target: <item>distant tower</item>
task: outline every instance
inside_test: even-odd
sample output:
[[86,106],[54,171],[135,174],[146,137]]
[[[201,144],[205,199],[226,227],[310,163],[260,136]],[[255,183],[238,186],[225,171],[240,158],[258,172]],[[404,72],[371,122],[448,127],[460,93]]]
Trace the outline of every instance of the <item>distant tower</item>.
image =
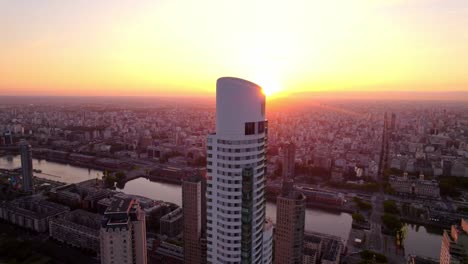
[[283,179],[293,179],[294,177],[295,163],[295,145],[291,142],[287,142],[289,143],[286,143],[283,149],[283,164],[282,173]]
[[265,183],[267,124],[265,117],[265,96],[259,86],[251,82],[236,78],[225,77],[218,79],[216,94],[216,132],[207,136],[207,217],[208,263],[272,263],[272,232],[271,224],[266,220],[265,213],[266,206],[265,199]]
[[396,128],[396,114],[394,113],[392,113],[391,118],[391,123],[390,127],[393,132]]
[[305,207],[306,197],[300,192],[294,189],[293,181],[290,179],[283,180],[282,193],[277,199],[277,215],[275,235],[275,263],[280,264],[302,264],[302,258],[305,218]]
[[30,145],[24,140],[23,139],[20,143],[21,164],[22,170],[22,177],[23,191],[28,192],[32,191],[33,187],[32,179],[33,177],[32,153],[32,150]]
[[114,200],[105,212],[100,231],[101,263],[106,264],[126,263],[143,264],[147,264],[147,254],[146,231],[145,214],[136,200],[130,198],[124,199],[119,198]]
[[185,179],[182,184],[182,203],[184,219],[183,239],[184,243],[184,263],[189,264],[195,264],[206,263],[206,258],[204,261],[203,258],[206,254],[202,253],[202,249],[203,229],[203,198],[205,195],[203,186],[203,182],[200,176],[192,176],[192,177]]
[[12,145],[13,143],[13,139],[12,132],[10,131],[6,131],[8,132],[4,132],[3,136],[5,141],[5,145]]
[[181,145],[181,127],[176,127],[175,138],[175,145],[177,146]]

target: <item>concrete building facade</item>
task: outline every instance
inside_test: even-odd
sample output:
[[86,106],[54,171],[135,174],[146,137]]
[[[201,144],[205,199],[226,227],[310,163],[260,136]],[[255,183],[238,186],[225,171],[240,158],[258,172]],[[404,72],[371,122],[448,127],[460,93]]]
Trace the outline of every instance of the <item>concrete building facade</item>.
[[145,214],[141,209],[137,201],[133,199],[115,199],[105,212],[100,231],[100,242],[101,264],[124,264],[128,263],[137,264],[147,264],[147,248],[146,237]]
[[283,147],[283,154],[282,175],[283,179],[293,179],[294,177],[295,163],[295,147],[294,143],[290,142],[287,142]]
[[165,235],[169,237],[174,237],[180,234],[183,230],[183,209],[181,208],[177,208],[177,209],[163,216],[160,220],[160,234]]
[[194,176],[183,181],[182,186],[182,196],[183,218],[184,227],[183,229],[184,251],[184,263],[189,264],[198,264],[206,262],[206,260],[201,258],[207,254],[202,254],[201,238],[203,238],[202,209],[202,198],[205,194],[203,191],[201,178]]
[[33,189],[33,172],[32,155],[32,151],[31,147],[26,141],[22,140],[20,143],[21,164],[22,174],[22,183],[23,191],[27,192],[31,192]]
[[101,215],[92,213],[79,209],[68,213],[67,213],[59,217],[53,218],[49,221],[49,235],[56,240],[79,248],[86,249],[99,253],[100,245],[100,233]]
[[15,225],[38,232],[44,232],[48,231],[50,219],[56,217],[69,211],[69,208],[65,206],[51,202],[34,197],[29,196],[29,197],[19,199],[7,202],[5,201],[0,203],[0,218]]
[[302,255],[304,236],[305,215],[306,197],[300,192],[294,189],[293,183],[290,179],[283,182],[283,192],[277,199],[277,214],[275,234],[275,263],[280,264],[302,264]]
[[396,193],[404,195],[412,195],[436,199],[440,198],[440,190],[438,182],[434,180],[425,180],[422,174],[417,179],[413,177],[408,177],[407,172],[402,177],[390,176],[389,180],[390,186],[394,189]]
[[452,264],[465,263],[466,259],[468,259],[468,220],[462,219],[460,225],[452,225],[450,230],[444,230],[442,240],[440,256],[440,264]]

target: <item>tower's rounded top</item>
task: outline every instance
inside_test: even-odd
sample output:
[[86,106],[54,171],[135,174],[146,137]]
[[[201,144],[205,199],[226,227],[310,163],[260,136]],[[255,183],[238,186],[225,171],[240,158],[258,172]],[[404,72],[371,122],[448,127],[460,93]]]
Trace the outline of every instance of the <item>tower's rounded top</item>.
[[216,97],[216,133],[226,135],[245,135],[245,123],[250,122],[259,122],[265,120],[265,97],[260,86],[252,82],[243,79],[231,77],[222,77],[217,80]]
[[[217,80],[218,87],[220,83],[229,83],[236,84],[240,86],[249,86],[261,89],[261,88],[262,87],[257,84],[247,80],[241,78],[235,77],[222,77]],[[228,87],[230,86],[225,86]]]

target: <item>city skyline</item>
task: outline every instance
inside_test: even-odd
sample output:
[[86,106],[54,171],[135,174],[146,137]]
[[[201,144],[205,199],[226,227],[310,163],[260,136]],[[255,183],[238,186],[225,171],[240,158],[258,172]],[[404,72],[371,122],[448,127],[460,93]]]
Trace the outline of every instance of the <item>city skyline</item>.
[[[0,1],[1,23],[6,26],[0,29],[5,41],[0,42],[0,95],[67,95],[214,96],[215,88],[213,80],[220,76],[237,76],[254,81],[265,89],[267,95],[286,96],[290,94],[342,93],[351,93],[356,97],[374,92],[377,99],[380,93],[393,92],[439,93],[468,91],[467,57],[468,36],[465,29],[468,24],[468,3],[458,0],[370,1],[366,0],[340,1],[255,2],[242,1],[231,4],[210,0],[192,3],[140,1],[137,5],[130,1],[101,1],[92,5],[84,1],[63,2],[51,1]],[[449,98],[458,98],[453,93]]]

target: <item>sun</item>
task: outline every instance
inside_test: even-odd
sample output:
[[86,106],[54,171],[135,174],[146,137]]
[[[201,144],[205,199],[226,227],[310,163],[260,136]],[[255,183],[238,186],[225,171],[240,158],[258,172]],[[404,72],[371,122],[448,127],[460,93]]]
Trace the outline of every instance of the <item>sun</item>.
[[270,97],[275,95],[276,94],[281,91],[281,85],[278,83],[280,82],[270,81],[263,81],[265,82],[260,82],[260,86],[262,87],[262,91],[266,96]]

